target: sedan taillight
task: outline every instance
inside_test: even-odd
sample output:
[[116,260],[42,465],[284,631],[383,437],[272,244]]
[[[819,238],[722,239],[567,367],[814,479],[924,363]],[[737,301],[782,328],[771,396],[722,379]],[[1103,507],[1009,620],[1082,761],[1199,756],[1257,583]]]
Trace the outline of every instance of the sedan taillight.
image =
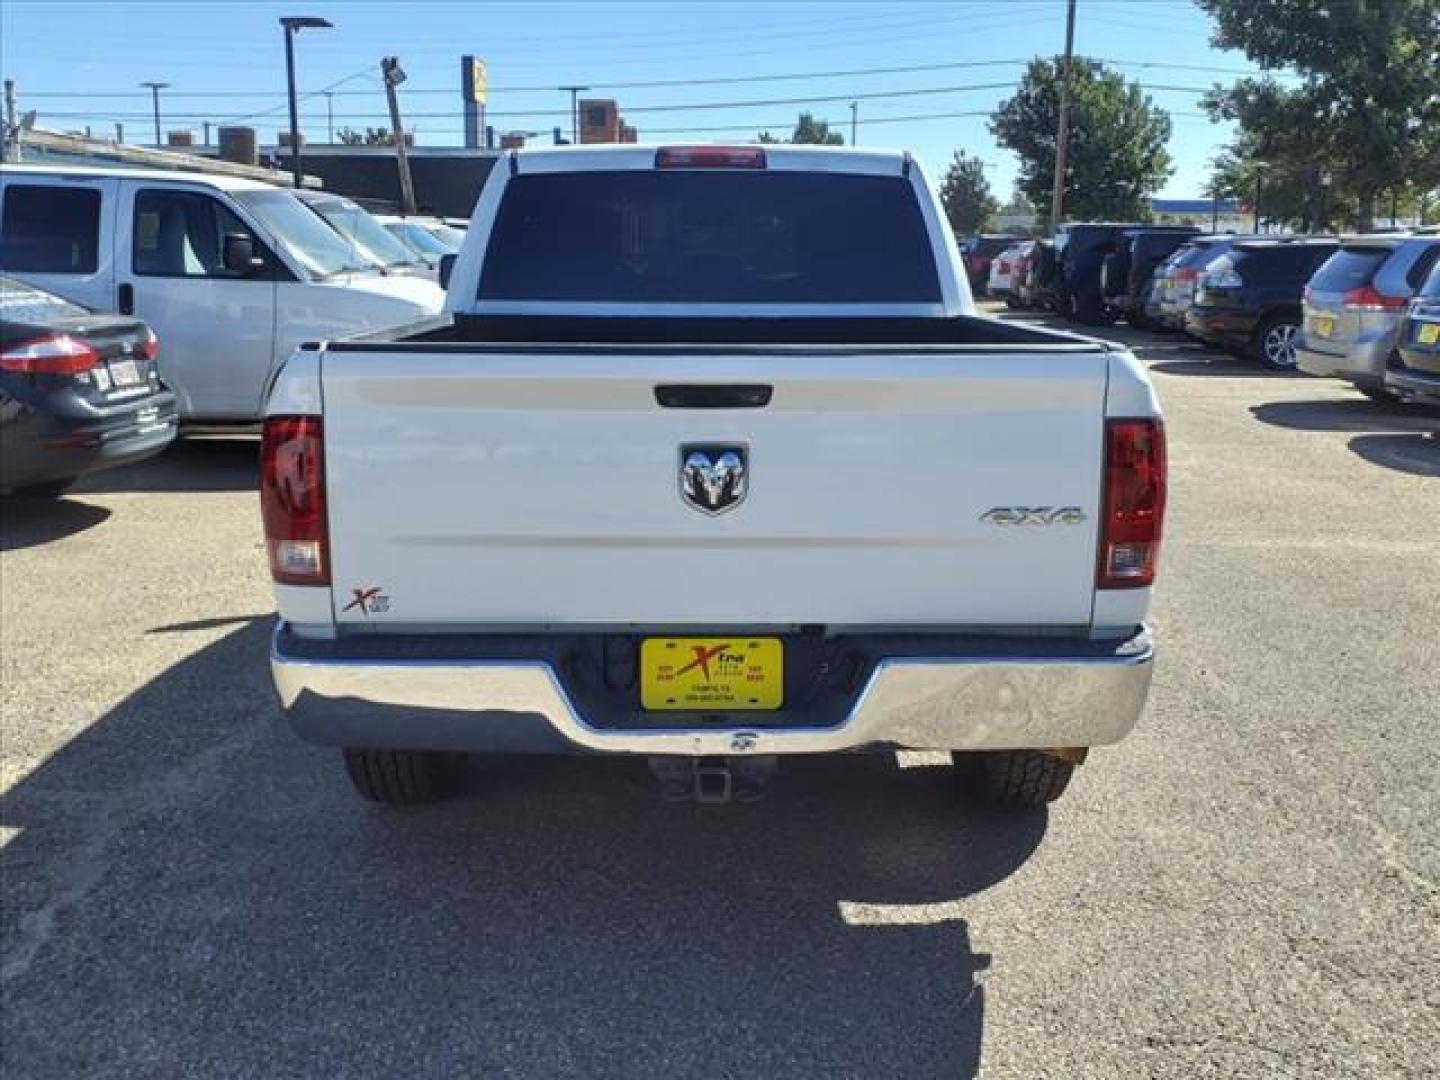
[[51,334],[0,347],[0,370],[23,374],[61,376],[79,374],[93,369],[98,361],[98,353],[88,345],[66,334]]
[[275,582],[292,585],[323,586],[330,584],[322,424],[320,416],[267,416],[262,432],[260,490],[262,515],[272,578]]
[[1104,589],[1148,587],[1154,583],[1166,498],[1166,456],[1163,424],[1158,418],[1109,420],[1106,424],[1102,517],[1096,587]]
[[145,326],[141,341],[141,354],[146,360],[154,361],[158,353],[158,340],[152,329]]

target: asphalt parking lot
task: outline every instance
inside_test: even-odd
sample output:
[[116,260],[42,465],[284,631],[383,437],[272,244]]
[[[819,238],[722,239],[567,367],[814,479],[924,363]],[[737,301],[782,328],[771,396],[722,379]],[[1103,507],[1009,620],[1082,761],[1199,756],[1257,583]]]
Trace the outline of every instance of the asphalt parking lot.
[[1366,400],[1334,383],[1269,373],[1182,341],[1115,329],[1150,365],[1169,417],[1172,498],[1156,624],[1163,652],[1148,716],[1131,740],[1093,757],[1050,813],[1009,816],[957,802],[947,770],[921,758],[863,757],[789,762],[765,802],[717,809],[661,804],[641,762],[525,759],[473,767],[465,797],[422,812],[382,812],[352,796],[334,753],[297,743],[273,707],[265,664],[271,597],[263,565],[252,437],[199,437],[147,465],[93,478],[63,502],[4,505],[0,593],[3,641],[3,1048],[10,1076],[971,1077],[1418,1077],[1432,1073],[1440,1031],[1440,617],[1440,418]]

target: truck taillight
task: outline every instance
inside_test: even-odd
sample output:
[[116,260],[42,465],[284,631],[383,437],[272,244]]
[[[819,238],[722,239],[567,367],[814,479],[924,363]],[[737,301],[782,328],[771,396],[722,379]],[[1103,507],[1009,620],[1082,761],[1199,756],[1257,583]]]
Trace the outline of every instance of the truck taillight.
[[262,515],[272,577],[276,582],[293,585],[322,586],[330,584],[322,430],[322,419],[316,416],[267,416],[262,432],[260,489]]
[[1108,420],[1106,424],[1102,519],[1096,586],[1103,589],[1147,587],[1153,585],[1162,531],[1166,492],[1166,459],[1163,423],[1157,418]]
[[79,374],[93,369],[98,361],[98,353],[88,345],[66,334],[51,334],[0,347],[0,370],[21,374],[60,376]]

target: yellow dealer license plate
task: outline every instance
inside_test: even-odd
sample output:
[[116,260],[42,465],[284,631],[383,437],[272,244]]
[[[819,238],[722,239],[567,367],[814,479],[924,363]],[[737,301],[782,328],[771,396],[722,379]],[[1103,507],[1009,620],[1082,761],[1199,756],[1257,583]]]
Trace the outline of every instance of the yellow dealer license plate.
[[640,661],[642,706],[648,710],[768,710],[782,707],[784,684],[783,643],[777,638],[718,637],[712,638],[653,638],[642,641]]
[[1416,336],[1416,340],[1422,344],[1434,344],[1440,341],[1440,323],[1426,323],[1419,326]]
[[1332,335],[1334,327],[1334,321],[1333,317],[1327,316],[1317,316],[1314,321],[1315,330],[1319,336],[1328,338]]

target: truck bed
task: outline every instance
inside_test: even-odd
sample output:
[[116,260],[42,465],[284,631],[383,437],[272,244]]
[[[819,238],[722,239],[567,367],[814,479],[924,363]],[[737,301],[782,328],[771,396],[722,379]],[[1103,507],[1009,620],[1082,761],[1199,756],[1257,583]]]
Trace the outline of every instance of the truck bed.
[[460,314],[432,319],[336,341],[328,347],[336,351],[369,351],[397,347],[444,350],[456,346],[618,345],[734,351],[733,346],[789,347],[913,351],[925,348],[1026,351],[1035,349],[1102,353],[1115,348],[1109,342],[980,317],[778,317],[756,318],[714,317],[489,316]]

